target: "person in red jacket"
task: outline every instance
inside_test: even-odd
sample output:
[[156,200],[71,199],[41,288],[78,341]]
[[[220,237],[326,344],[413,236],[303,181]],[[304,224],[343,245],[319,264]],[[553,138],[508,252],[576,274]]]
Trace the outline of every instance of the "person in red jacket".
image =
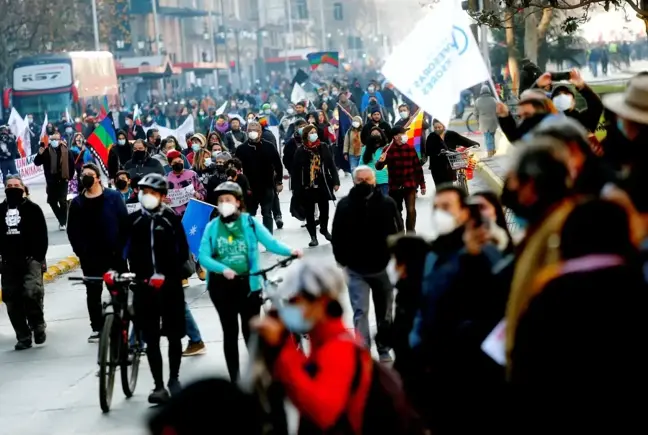
[[[276,350],[276,357],[272,371],[274,379],[283,385],[287,395],[299,412],[301,417],[299,433],[346,433],[361,434],[364,412],[371,381],[372,360],[369,351],[362,348],[345,327],[342,318],[343,311],[338,299],[345,286],[345,279],[340,269],[334,264],[306,259],[299,262],[290,272],[281,291],[282,298],[287,301],[278,308],[278,315],[254,319],[253,325],[265,343]],[[295,345],[291,334],[310,334],[311,354],[307,358]]]

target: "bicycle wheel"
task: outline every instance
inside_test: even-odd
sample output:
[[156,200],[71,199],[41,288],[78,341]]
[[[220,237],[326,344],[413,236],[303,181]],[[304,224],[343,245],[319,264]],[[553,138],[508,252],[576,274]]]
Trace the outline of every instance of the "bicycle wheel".
[[104,319],[104,323],[99,344],[99,363],[100,367],[99,374],[99,394],[101,410],[105,413],[109,412],[112,398],[116,370],[119,359],[119,350],[120,344],[113,329],[114,321],[114,314],[107,314]]
[[[473,133],[476,131],[477,123],[473,112],[469,114],[466,120],[466,127],[469,132]],[[473,125],[470,124],[472,123]]]
[[122,338],[120,366],[122,388],[125,395],[128,398],[132,397],[135,391],[138,378],[140,360],[142,355],[141,340],[133,322],[129,320],[128,324],[135,332],[135,342],[133,346],[130,346],[130,329],[128,337]]
[[469,192],[467,178],[464,170],[458,170],[457,173],[457,178],[456,185],[461,188],[468,194]]

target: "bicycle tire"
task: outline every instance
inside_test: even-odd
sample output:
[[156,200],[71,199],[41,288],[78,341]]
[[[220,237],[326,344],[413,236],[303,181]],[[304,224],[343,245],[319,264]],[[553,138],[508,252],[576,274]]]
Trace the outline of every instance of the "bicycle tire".
[[[138,380],[139,368],[142,353],[141,346],[141,342],[138,337],[136,339],[134,348],[132,350],[132,360],[131,358],[129,338],[130,336],[130,330],[125,339],[122,338],[121,343],[121,352],[120,367],[122,388],[126,398],[131,398],[134,394]],[[134,326],[133,322],[129,320],[129,324]],[[140,334],[136,333],[136,337]]]
[[105,413],[109,412],[111,404],[114,385],[115,372],[117,366],[113,360],[118,358],[118,352],[119,346],[115,346],[114,341],[114,334],[113,327],[115,314],[107,314],[104,318],[104,323],[99,344],[99,396],[101,409]]
[[474,112],[469,114],[465,121],[467,130],[471,133],[475,133],[476,130],[471,127],[471,121],[474,117]]
[[466,194],[469,194],[468,184],[466,175],[464,171],[462,170],[463,171],[458,171],[457,176],[457,186],[461,188],[465,191]]

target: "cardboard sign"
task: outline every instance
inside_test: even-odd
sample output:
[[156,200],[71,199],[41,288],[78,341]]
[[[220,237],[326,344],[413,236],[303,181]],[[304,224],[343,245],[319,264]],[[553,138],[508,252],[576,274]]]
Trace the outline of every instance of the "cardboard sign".
[[167,197],[170,201],[170,207],[174,208],[185,205],[194,197],[195,191],[193,184],[183,188],[177,189],[172,189],[168,191]]

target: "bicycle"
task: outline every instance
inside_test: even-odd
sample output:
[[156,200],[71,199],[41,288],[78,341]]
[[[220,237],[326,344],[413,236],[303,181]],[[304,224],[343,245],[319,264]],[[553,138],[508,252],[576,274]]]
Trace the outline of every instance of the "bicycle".
[[467,116],[465,123],[468,131],[468,132],[473,133],[474,133],[478,131],[478,122],[477,120],[474,111]]
[[460,147],[455,151],[443,150],[442,152],[448,159],[451,168],[456,171],[457,180],[455,181],[455,185],[463,189],[467,193],[469,192],[468,185],[469,176],[468,171],[474,170],[476,163],[473,158],[472,150],[480,147],[477,145],[467,148]]
[[132,308],[132,291],[129,285],[137,283],[157,284],[152,281],[136,281],[134,273],[126,273],[120,274],[109,271],[102,277],[69,277],[69,281],[79,281],[83,283],[105,283],[109,291],[111,300],[103,304],[104,312],[104,323],[100,338],[98,355],[99,373],[99,391],[100,407],[104,413],[109,412],[111,404],[117,367],[120,367],[122,388],[126,398],[132,397],[135,391],[138,377],[141,357],[145,350],[141,340],[135,339],[133,344],[130,343],[131,325],[136,337],[139,335],[133,322],[134,312]]

